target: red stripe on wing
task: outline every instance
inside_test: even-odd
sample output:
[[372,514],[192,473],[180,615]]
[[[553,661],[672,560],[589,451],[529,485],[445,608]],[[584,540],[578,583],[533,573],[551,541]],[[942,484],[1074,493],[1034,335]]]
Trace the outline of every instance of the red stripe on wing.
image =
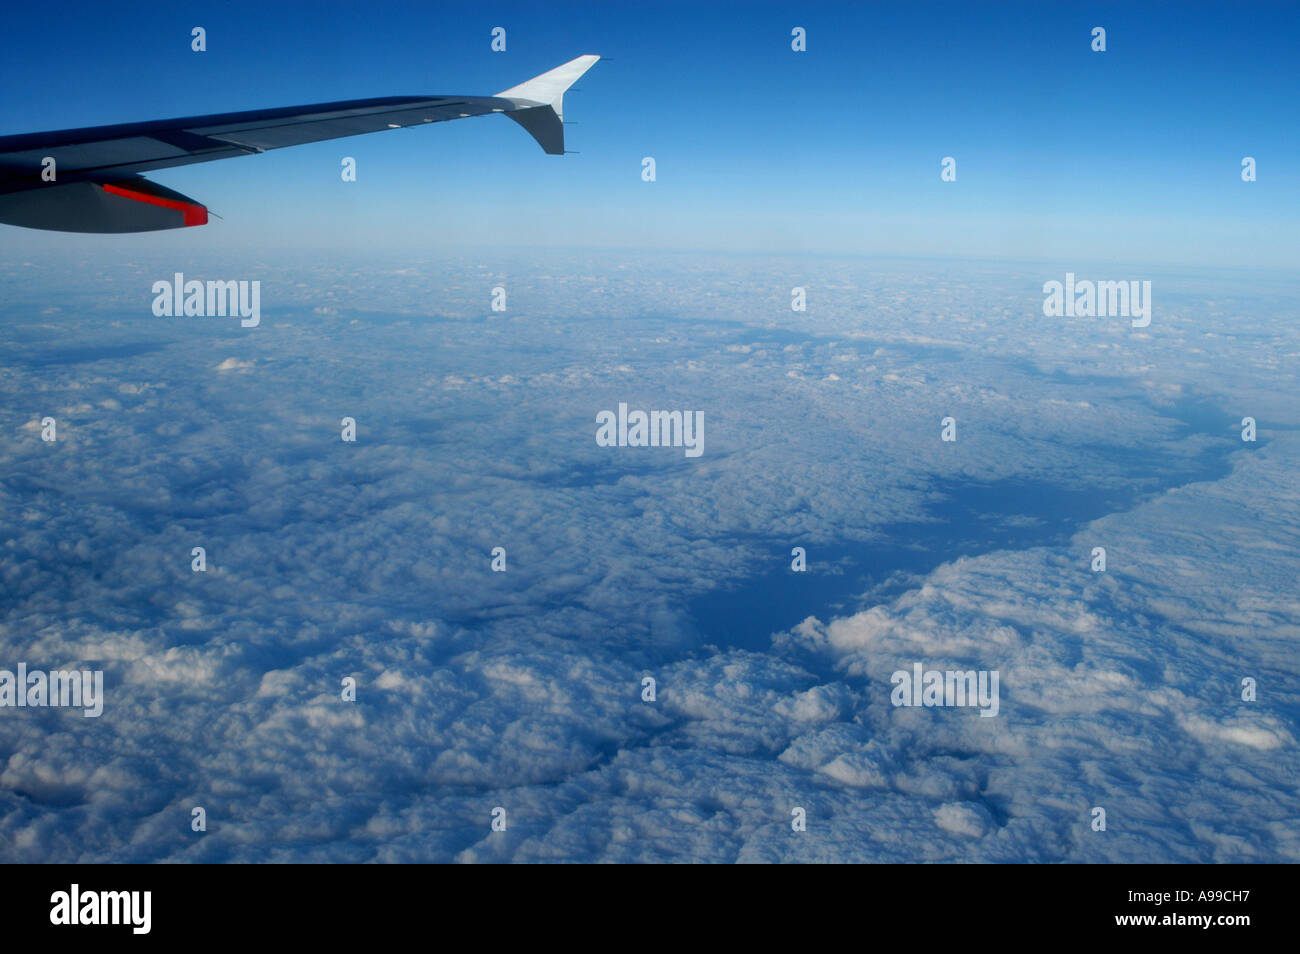
[[184,226],[200,226],[208,223],[208,210],[203,205],[169,199],[127,189],[117,185],[105,183],[100,186],[104,191],[133,200],[184,212]]

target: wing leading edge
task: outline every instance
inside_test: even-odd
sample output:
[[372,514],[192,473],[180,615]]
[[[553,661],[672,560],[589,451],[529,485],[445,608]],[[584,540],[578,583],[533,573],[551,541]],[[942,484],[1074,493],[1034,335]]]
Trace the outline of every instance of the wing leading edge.
[[[208,211],[202,204],[147,180],[141,174],[157,169],[216,160],[349,136],[497,113],[505,114],[522,126],[548,154],[564,154],[562,99],[564,92],[600,58],[587,54],[492,97],[390,97],[4,137],[0,137],[0,222],[32,228],[82,232],[138,232],[206,224]],[[56,178],[46,182],[42,174],[52,167]]]

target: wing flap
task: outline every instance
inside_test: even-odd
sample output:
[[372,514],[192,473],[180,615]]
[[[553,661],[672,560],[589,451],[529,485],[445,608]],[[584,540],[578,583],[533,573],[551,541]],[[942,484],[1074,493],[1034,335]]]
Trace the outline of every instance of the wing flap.
[[472,98],[408,100],[396,105],[369,106],[300,115],[273,122],[259,121],[191,127],[190,131],[209,139],[246,146],[260,151],[406,127],[470,117],[513,108],[512,104],[485,97]]
[[0,167],[10,179],[38,176],[46,157],[55,159],[58,176],[108,172],[127,174],[385,130],[486,114],[515,108],[513,103],[489,97],[441,97],[437,98],[389,98],[266,111],[253,111],[147,124],[102,127],[17,137],[0,137]]

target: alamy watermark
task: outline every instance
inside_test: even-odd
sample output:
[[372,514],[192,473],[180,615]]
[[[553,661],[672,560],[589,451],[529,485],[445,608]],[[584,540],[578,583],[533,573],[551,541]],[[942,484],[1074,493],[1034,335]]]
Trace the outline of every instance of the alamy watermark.
[[915,662],[911,671],[899,670],[892,673],[891,682],[895,687],[891,693],[891,702],[895,707],[978,706],[981,710],[980,717],[992,717],[997,715],[1000,707],[998,670],[958,671],[924,670],[922,663]]
[[82,708],[84,717],[89,718],[100,717],[103,709],[103,670],[76,670],[28,671],[26,663],[19,663],[16,672],[0,668],[0,707],[65,707]]
[[153,283],[152,290],[155,297],[152,308],[155,317],[213,317],[240,316],[243,328],[257,327],[260,322],[260,280],[207,281],[185,280],[183,273],[175,273],[172,282],[161,280]]
[[1048,317],[1132,317],[1131,327],[1146,328],[1151,322],[1151,281],[1108,281],[1076,280],[1074,272],[1067,272],[1064,283],[1053,279],[1043,284],[1044,295],[1043,314]]
[[619,402],[617,411],[603,410],[596,414],[596,443],[602,447],[683,447],[687,458],[700,457],[704,448],[704,415],[702,411],[629,410],[626,402]]
[[151,933],[151,891],[82,891],[78,883],[72,883],[69,891],[56,891],[51,896],[50,922],[54,925],[130,925],[133,933],[139,935]]

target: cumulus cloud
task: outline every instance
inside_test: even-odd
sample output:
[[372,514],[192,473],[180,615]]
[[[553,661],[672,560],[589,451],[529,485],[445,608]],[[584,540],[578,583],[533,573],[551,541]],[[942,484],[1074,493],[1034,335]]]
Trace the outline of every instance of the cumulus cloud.
[[[11,518],[1,557],[0,664],[103,668],[107,701],[99,720],[60,710],[0,710],[0,855],[7,860],[740,860],[1297,860],[1295,640],[1300,633],[1297,449],[1285,368],[1264,351],[1296,351],[1294,333],[1271,298],[1254,306],[1261,343],[1229,335],[1223,319],[1192,295],[1141,341],[1119,326],[1044,323],[1034,274],[972,272],[935,285],[925,268],[829,264],[801,281],[820,286],[809,312],[791,316],[782,261],[617,260],[510,265],[511,310],[486,322],[487,296],[502,266],[430,261],[378,274],[365,262],[316,268],[225,267],[264,281],[262,326],[154,319],[146,280],[167,263],[125,267],[76,320],[82,333],[72,349],[54,317],[17,302],[7,312],[0,505]],[[596,445],[595,413],[617,405],[705,410],[706,455]],[[1000,713],[890,705],[890,673],[919,661],[931,668],[1000,672]],[[1233,427],[1247,409],[1261,420],[1261,442],[1244,446]],[[60,441],[47,445],[31,422],[57,416]],[[23,283],[55,285],[57,268],[24,269]],[[939,420],[958,417],[958,443],[939,441]],[[808,548],[808,574],[790,572],[792,546]],[[189,830],[192,807],[207,809],[208,832]],[[1107,572],[1089,570],[1092,547],[1107,548]],[[1107,808],[1108,831],[1090,830],[1092,807]],[[357,420],[357,442],[341,441],[341,418]],[[488,828],[496,806],[507,809],[507,832]],[[492,572],[494,547],[506,548],[507,572]],[[1244,677],[1258,683],[1256,702],[1240,699]],[[207,571],[192,571],[193,547],[205,548]]]

